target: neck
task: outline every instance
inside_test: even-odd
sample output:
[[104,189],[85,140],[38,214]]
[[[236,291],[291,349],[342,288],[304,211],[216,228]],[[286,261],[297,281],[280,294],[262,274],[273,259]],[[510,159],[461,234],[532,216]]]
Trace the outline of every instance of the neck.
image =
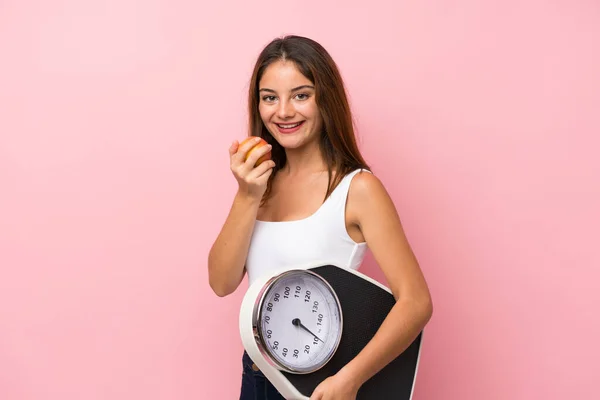
[[319,145],[316,141],[300,148],[294,149],[286,149],[286,164],[282,170],[288,175],[311,174],[311,173],[327,171],[327,167],[322,155]]

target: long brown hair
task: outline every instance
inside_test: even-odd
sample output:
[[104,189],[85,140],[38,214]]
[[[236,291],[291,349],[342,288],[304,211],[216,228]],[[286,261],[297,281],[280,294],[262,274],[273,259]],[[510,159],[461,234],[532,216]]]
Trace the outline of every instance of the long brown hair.
[[250,136],[260,136],[272,145],[272,158],[275,163],[274,170],[269,179],[263,201],[263,205],[271,195],[272,181],[276,173],[286,165],[286,155],[284,149],[272,136],[263,123],[259,113],[259,83],[267,67],[274,62],[281,60],[294,62],[299,71],[315,85],[315,99],[323,120],[323,130],[320,140],[320,148],[328,169],[329,182],[324,201],[328,197],[346,174],[358,168],[369,169],[359,150],[356,142],[352,116],[344,84],[337,66],[328,52],[318,43],[310,38],[292,35],[274,39],[261,51],[256,62],[250,82],[248,103]]

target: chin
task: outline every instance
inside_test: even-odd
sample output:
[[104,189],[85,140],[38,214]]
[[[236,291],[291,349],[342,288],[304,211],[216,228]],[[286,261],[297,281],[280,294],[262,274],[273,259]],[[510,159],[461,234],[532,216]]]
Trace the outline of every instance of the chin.
[[304,146],[306,143],[305,137],[292,135],[288,136],[283,135],[279,135],[276,139],[283,148],[288,149],[296,149]]
[[269,131],[273,137],[283,148],[288,149],[293,149],[302,147],[308,143],[312,139],[304,132],[299,132],[292,134],[282,134],[276,131],[274,135],[272,131]]

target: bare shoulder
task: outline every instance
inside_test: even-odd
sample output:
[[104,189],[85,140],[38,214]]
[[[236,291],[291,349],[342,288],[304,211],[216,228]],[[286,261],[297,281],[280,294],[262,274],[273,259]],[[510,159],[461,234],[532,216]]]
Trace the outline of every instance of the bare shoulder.
[[379,193],[380,194],[388,194],[383,184],[379,178],[373,173],[368,171],[359,171],[352,180],[350,187],[350,192],[356,196],[367,196]]
[[375,213],[387,215],[392,214],[396,214],[396,210],[392,200],[383,182],[373,173],[366,171],[361,171],[354,176],[350,185],[348,195],[347,209],[349,220],[356,225],[360,226],[366,215]]
[[350,186],[347,206],[352,214],[353,222],[358,229],[371,250],[377,263],[383,272],[396,300],[402,296],[405,300],[425,305],[424,312],[428,319],[431,312],[431,302],[429,292],[418,262],[407,239],[399,216],[395,206],[383,183],[374,175],[367,172],[360,172],[354,178]]

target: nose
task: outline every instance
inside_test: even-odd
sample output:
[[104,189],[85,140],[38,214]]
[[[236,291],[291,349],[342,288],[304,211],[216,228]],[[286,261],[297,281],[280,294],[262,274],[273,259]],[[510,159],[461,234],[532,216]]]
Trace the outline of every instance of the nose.
[[293,117],[295,113],[295,110],[292,103],[291,102],[286,100],[282,100],[279,104],[278,111],[277,109],[277,114],[280,119],[285,119]]

